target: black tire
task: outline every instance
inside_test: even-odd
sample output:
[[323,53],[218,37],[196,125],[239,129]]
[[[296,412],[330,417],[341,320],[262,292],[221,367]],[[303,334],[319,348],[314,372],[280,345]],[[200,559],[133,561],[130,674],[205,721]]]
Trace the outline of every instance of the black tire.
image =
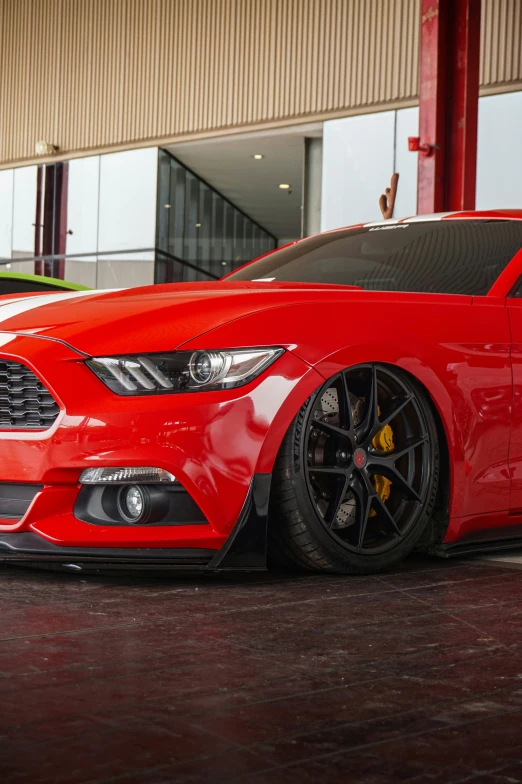
[[407,374],[393,366],[368,364],[351,367],[331,378],[305,403],[293,421],[283,441],[274,467],[269,516],[269,559],[271,564],[293,569],[351,574],[367,574],[390,569],[411,552],[426,533],[435,501],[439,476],[439,450],[436,425],[430,402],[421,386]]

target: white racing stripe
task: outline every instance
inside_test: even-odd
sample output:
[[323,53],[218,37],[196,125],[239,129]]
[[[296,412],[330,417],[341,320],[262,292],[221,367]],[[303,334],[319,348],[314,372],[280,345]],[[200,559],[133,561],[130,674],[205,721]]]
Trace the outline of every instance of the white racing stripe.
[[32,297],[22,298],[12,302],[0,303],[0,324],[12,318],[46,305],[52,304],[57,302],[74,300],[80,298],[97,295],[101,293],[107,293],[120,290],[114,289],[112,290],[94,290],[84,291],[62,292],[54,294],[40,294]]
[[371,222],[363,224],[363,227],[372,227],[381,226],[394,225],[398,223],[400,219],[385,219],[387,220],[377,221]]
[[405,223],[422,222],[428,222],[439,221],[449,216],[456,215],[456,212],[442,212],[433,214],[413,216],[402,220],[401,222]]
[[449,216],[457,215],[455,212],[443,212],[439,213],[420,215],[396,219],[389,219],[380,221],[376,221],[364,224],[364,227],[372,227],[385,226],[416,222],[428,222],[439,221]]

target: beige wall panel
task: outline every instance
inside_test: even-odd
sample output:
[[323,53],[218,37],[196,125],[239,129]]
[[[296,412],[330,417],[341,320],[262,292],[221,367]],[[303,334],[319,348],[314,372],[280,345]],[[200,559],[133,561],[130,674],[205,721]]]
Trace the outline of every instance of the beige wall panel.
[[481,49],[481,60],[480,79],[482,87],[492,87],[522,80],[522,0],[482,0]]
[[[0,0],[0,164],[33,159],[35,142],[40,139],[59,145],[61,155],[143,143],[266,125],[303,118],[324,117],[381,106],[410,104],[416,100],[418,77],[418,37],[420,0]],[[483,0],[484,9],[482,82],[489,87],[522,80],[520,0]]]

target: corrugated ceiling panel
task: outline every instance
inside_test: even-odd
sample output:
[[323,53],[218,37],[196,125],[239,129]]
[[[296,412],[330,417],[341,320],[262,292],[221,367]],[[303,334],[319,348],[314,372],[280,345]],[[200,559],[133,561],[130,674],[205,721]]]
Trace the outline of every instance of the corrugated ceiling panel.
[[480,78],[482,86],[493,86],[522,80],[522,0],[483,0],[481,35],[481,67]]
[[[33,158],[35,141],[43,139],[59,146],[62,152],[72,152],[249,126],[295,118],[308,118],[414,100],[417,95],[419,0],[0,0],[0,163]],[[521,0],[483,0],[482,44],[484,53],[481,76],[484,86],[522,80]]]

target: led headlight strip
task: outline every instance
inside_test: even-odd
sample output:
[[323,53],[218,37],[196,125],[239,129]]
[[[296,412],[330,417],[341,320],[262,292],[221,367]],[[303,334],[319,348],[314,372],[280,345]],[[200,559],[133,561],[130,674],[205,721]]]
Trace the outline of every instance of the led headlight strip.
[[95,374],[114,392],[120,395],[135,395],[160,394],[233,388],[247,383],[259,375],[285,351],[279,347],[203,351],[137,355],[126,355],[114,357],[100,357],[89,359],[86,363]]

